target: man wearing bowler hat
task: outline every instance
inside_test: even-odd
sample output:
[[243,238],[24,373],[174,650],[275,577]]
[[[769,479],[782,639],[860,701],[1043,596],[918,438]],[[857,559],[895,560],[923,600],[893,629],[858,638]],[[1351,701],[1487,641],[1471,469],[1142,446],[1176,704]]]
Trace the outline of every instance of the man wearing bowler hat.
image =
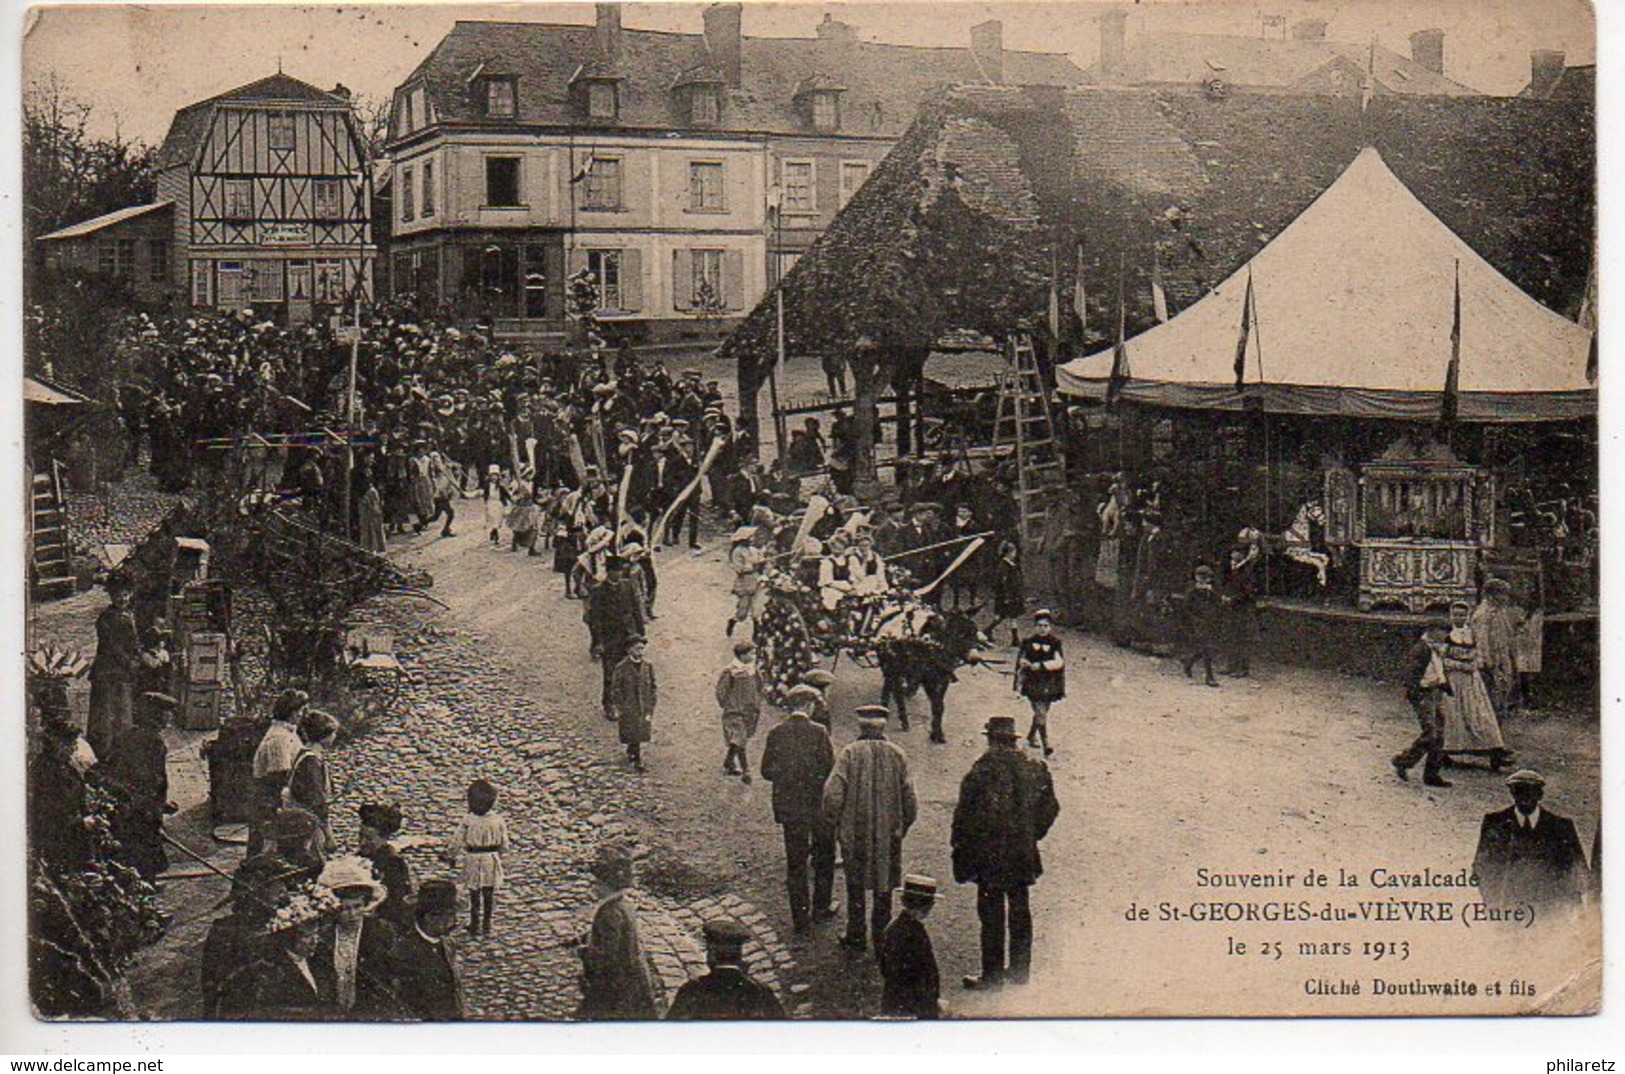
[[414,926],[398,939],[394,953],[396,998],[413,1019],[428,1021],[461,1021],[465,1016],[459,954],[450,938],[458,917],[457,886],[450,880],[432,879],[422,882],[417,895]]
[[938,883],[932,877],[912,874],[905,877],[900,891],[901,911],[885,932],[877,954],[883,982],[882,1015],[933,1021],[941,1016],[939,969],[931,940],[923,922],[935,904]]
[[955,882],[977,884],[977,907],[981,930],[981,975],[964,977],[966,989],[988,989],[1027,982],[1031,965],[1032,927],[1029,888],[1043,872],[1038,844],[1046,835],[1060,811],[1047,765],[1023,754],[1017,746],[1018,734],[1014,717],[998,716],[989,719],[984,732],[990,745],[963,780],[952,823],[951,846]]
[[1578,906],[1586,884],[1588,868],[1574,822],[1542,807],[1546,779],[1538,772],[1523,768],[1505,779],[1514,805],[1483,817],[1474,866],[1482,901],[1489,906],[1519,907],[1528,904],[1550,907]]
[[[810,718],[814,706],[823,699],[817,687],[800,682],[787,692],[786,700],[791,712],[768,733],[760,766],[761,776],[772,784],[774,819],[782,827],[787,863],[787,885],[792,922],[796,933],[806,933],[813,919],[828,912],[833,888],[834,862],[834,840],[820,818],[822,791],[834,763],[834,752],[827,730]],[[811,863],[811,893],[809,898],[809,859]]]
[[708,920],[703,926],[710,972],[703,976],[686,982],[678,991],[666,1016],[667,1020],[769,1020],[786,1018],[786,1012],[772,990],[751,978],[744,969],[743,948],[752,936],[746,927],[732,918]]
[[[892,892],[902,883],[902,841],[917,817],[917,799],[905,754],[884,736],[889,710],[883,705],[865,705],[855,711],[860,737],[840,750],[823,790],[821,813],[826,827],[837,835],[845,865],[847,900],[847,927],[841,945],[862,952],[870,940],[877,946],[891,917]],[[873,895],[873,910],[865,934],[865,909],[868,894]]]

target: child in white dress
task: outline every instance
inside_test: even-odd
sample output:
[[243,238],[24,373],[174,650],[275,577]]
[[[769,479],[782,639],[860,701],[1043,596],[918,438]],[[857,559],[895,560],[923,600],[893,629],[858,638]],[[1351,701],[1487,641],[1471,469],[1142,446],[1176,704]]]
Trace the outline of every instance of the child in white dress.
[[501,855],[509,848],[505,818],[493,810],[498,796],[496,788],[485,779],[476,779],[470,785],[467,793],[468,811],[458,824],[448,848],[448,856],[453,862],[459,854],[463,860],[463,881],[470,898],[470,918],[468,928],[470,935],[490,935],[495,892],[503,880]]

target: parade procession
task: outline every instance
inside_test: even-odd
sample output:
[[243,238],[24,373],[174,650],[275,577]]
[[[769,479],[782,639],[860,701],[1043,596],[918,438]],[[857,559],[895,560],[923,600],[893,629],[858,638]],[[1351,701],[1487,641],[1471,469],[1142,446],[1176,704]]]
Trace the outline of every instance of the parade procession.
[[[644,27],[617,4],[498,12],[247,8],[220,15],[309,28],[308,50],[282,51],[280,28],[174,85],[140,80],[140,124],[65,61],[71,43],[120,33],[93,8],[49,10],[25,56],[26,772],[29,996],[39,1019],[210,1022],[881,1020],[1144,1016],[1589,1013],[1600,1000],[1601,802],[1595,104],[1590,12],[1507,31],[1495,58],[1456,19],[1399,3],[1372,26],[1297,2],[1188,12],[1080,1],[990,18],[947,3],[941,28],[887,5],[667,5]],[[1519,971],[1536,992],[1434,1008],[1393,982]],[[352,71],[322,38],[328,21],[382,59]],[[174,9],[169,47],[205,48],[199,11]],[[1381,973],[1385,987],[1335,999],[1310,981]],[[1430,900],[1422,916],[1362,900]],[[1278,966],[1236,951],[1286,944]]]

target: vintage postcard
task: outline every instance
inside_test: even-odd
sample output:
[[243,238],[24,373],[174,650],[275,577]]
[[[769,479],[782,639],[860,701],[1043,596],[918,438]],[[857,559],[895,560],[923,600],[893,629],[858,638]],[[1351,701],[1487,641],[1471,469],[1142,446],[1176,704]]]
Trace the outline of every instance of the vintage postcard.
[[1595,30],[1584,0],[1218,0],[1208,3],[41,5],[22,14],[26,533],[28,837],[5,852],[26,861],[29,999],[39,1020],[372,1022],[1594,1014],[1602,997]]

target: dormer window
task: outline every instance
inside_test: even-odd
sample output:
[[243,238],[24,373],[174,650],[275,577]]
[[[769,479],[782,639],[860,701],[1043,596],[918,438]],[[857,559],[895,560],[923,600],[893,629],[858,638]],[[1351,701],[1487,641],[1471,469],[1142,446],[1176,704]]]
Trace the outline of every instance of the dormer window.
[[514,118],[517,113],[516,80],[511,77],[493,77],[483,78],[485,116],[492,118]]
[[812,121],[814,129],[826,132],[838,130],[840,125],[838,93],[830,92],[817,92],[811,96]]
[[799,83],[795,91],[794,100],[798,110],[815,131],[827,133],[839,130],[841,124],[840,107],[840,96],[847,88],[833,79],[821,74],[815,74]]
[[615,83],[610,81],[593,81],[586,84],[587,117],[596,120],[615,120],[618,112],[617,89]]
[[720,122],[720,96],[716,86],[695,86],[690,92],[690,114],[691,122],[697,125],[708,125]]

